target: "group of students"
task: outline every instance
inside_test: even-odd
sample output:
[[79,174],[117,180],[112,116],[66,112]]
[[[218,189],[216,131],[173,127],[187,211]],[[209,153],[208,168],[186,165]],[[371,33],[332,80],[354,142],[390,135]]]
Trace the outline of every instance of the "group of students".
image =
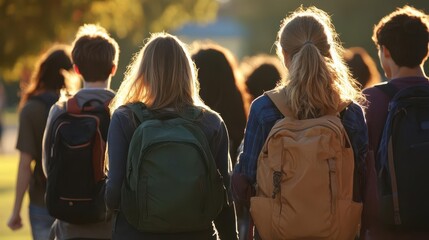
[[[283,65],[272,78],[261,67],[256,71],[246,74],[246,87],[237,86],[233,64],[228,52],[219,46],[200,44],[193,53],[176,37],[167,33],[154,33],[133,59],[117,92],[110,90],[111,77],[117,72],[119,46],[102,27],[87,24],[78,31],[69,57],[67,46],[57,46],[43,56],[33,75],[33,80],[21,95],[19,131],[17,146],[20,156],[15,202],[8,226],[14,230],[23,226],[20,214],[24,194],[29,187],[30,200],[29,215],[34,239],[259,239],[286,239],[316,237],[320,239],[341,239],[338,228],[327,227],[333,232],[325,235],[305,235],[312,223],[298,222],[300,212],[294,213],[294,218],[286,220],[287,226],[276,226],[282,217],[277,216],[277,220],[260,218],[268,208],[256,209],[263,187],[261,170],[266,164],[257,162],[267,156],[266,140],[272,137],[271,130],[282,119],[309,120],[332,114],[340,116],[341,125],[352,150],[354,168],[352,190],[348,194],[350,202],[363,203],[362,220],[349,236],[365,239],[423,239],[429,237],[429,231],[411,231],[399,227],[385,226],[379,221],[377,172],[380,168],[375,158],[388,112],[390,97],[377,87],[369,87],[362,92],[345,62],[342,47],[328,14],[315,7],[300,7],[283,20],[276,41],[277,53]],[[129,160],[134,157],[133,149],[140,147],[134,136],[143,131],[141,138],[146,139],[142,126],[152,130],[162,123],[152,120],[158,115],[170,122],[172,115],[198,115],[192,121],[205,140],[203,144],[216,168],[226,193],[222,201],[222,208],[217,210],[209,222],[201,221],[195,229],[190,228],[178,229],[173,226],[150,228],[156,224],[166,224],[167,219],[142,217],[135,220],[133,214],[148,208],[147,204],[163,202],[158,199],[148,199],[134,208],[128,196],[136,175]],[[109,214],[101,221],[82,224],[72,223],[51,217],[45,205],[46,176],[49,182],[50,160],[52,143],[50,139],[56,120],[65,112],[68,95],[76,100],[79,107],[84,108],[89,100],[109,104],[111,117],[106,138],[107,146],[106,155],[108,170],[103,194]],[[381,65],[390,84],[399,90],[416,85],[429,85],[423,66],[428,56],[429,30],[428,14],[405,5],[383,18],[374,29],[373,41],[377,47]],[[60,98],[60,90],[68,86],[65,76],[70,76],[72,71],[83,78],[83,88],[74,93],[61,93],[65,99]],[[144,166],[149,168],[161,163],[150,162],[150,158],[159,153],[145,157]],[[270,80],[271,84],[263,85],[261,92],[254,79]],[[273,202],[284,198],[275,195],[284,188],[276,186],[272,196]],[[147,118],[139,116],[135,109],[141,109]],[[322,196],[309,194],[310,198],[323,200]],[[138,184],[147,183],[150,179],[137,179]],[[166,214],[182,214],[181,208]],[[153,177],[152,173],[146,173],[146,178]],[[256,63],[249,60],[244,66]],[[162,193],[151,197],[168,196]],[[293,173],[286,169],[283,175]],[[191,128],[187,120],[185,129]],[[248,95],[242,96],[243,88]],[[305,231],[293,235],[301,229]],[[185,216],[183,222],[189,221]]]

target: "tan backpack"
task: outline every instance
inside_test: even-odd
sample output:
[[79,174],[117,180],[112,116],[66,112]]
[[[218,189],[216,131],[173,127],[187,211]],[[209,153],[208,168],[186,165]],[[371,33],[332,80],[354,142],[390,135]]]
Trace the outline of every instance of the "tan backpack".
[[269,134],[258,159],[256,196],[251,198],[251,206],[250,211],[256,227],[263,240],[290,239],[334,239],[343,240],[354,239],[357,233],[363,204],[352,201],[354,161],[353,152],[349,139],[340,119],[335,114],[313,119],[299,120],[291,118],[282,96],[283,92],[273,90],[266,93],[285,117],[274,125]]

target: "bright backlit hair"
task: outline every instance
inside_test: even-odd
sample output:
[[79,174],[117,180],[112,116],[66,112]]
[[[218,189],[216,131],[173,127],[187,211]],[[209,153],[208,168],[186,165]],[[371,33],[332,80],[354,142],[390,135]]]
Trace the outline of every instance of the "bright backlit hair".
[[364,99],[350,73],[342,58],[343,49],[339,42],[337,34],[331,22],[330,16],[325,12],[315,7],[304,8],[300,7],[284,19],[279,30],[276,44],[277,48],[277,53],[288,69],[287,77],[282,80],[281,88],[285,88],[286,96],[285,100],[294,118],[301,119],[316,118],[336,110],[341,103],[353,101],[360,103]]
[[179,110],[186,106],[193,105],[197,105],[204,106],[198,94],[198,84],[195,67],[191,59],[186,46],[176,37],[167,33],[153,33],[144,46],[133,59],[127,70],[124,80],[110,106],[112,112],[117,108],[122,105],[135,102],[142,102],[152,109],[160,109],[170,107]]
[[378,24],[374,27],[372,39],[378,48],[384,46],[389,50],[391,57],[398,66],[403,66],[411,68],[417,67],[426,61],[428,56],[429,30],[429,15],[422,11],[410,6],[406,5],[400,8],[399,8],[381,19]]
[[30,97],[37,94],[42,91],[51,91],[55,92],[59,94],[62,88],[66,87],[66,79],[64,75],[65,72],[73,69],[72,61],[70,55],[70,46],[62,44],[54,44],[45,52],[41,55],[36,64],[31,77],[28,83],[23,84],[22,88],[21,99],[19,105],[19,109],[23,109],[22,108]]
[[103,27],[93,24],[85,24],[79,28],[73,46],[72,55],[73,63],[78,67],[81,74],[86,82],[106,81],[112,73],[112,67],[118,65],[119,54],[120,50],[118,44],[107,32]]

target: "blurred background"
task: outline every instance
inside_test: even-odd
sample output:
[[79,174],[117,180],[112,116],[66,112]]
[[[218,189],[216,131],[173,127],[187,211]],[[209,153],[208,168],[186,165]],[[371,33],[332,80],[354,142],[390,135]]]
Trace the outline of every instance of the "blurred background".
[[0,0],[0,81],[4,83],[7,96],[7,107],[15,107],[19,97],[19,81],[25,81],[30,75],[36,58],[54,42],[71,43],[79,26],[85,23],[97,23],[106,28],[119,43],[121,50],[118,71],[112,82],[112,88],[117,88],[122,80],[123,74],[132,56],[143,44],[144,40],[151,32],[166,31],[177,35],[187,43],[197,40],[210,39],[230,49],[238,59],[259,53],[275,54],[274,43],[281,19],[301,5],[306,6],[314,5],[328,12],[332,16],[333,22],[345,47],[362,46],[376,59],[376,49],[371,40],[373,26],[382,17],[397,8],[407,4],[428,12],[429,8],[429,1],[423,0],[348,0],[334,1],[312,0],[149,0]]
[[[376,48],[371,39],[373,26],[385,15],[406,4],[410,5],[429,13],[429,0],[344,0],[338,1],[316,0],[154,0],[0,0],[0,83],[3,87],[4,105],[1,117],[5,127],[0,149],[0,240],[19,239],[30,239],[28,222],[25,218],[25,228],[14,233],[6,227],[6,223],[11,211],[17,169],[18,155],[15,150],[17,123],[16,107],[19,101],[20,84],[29,80],[36,58],[53,43],[71,43],[79,26],[85,23],[97,23],[106,28],[118,42],[121,48],[118,71],[112,80],[112,88],[117,90],[122,80],[126,67],[133,55],[142,45],[151,32],[165,31],[176,35],[186,43],[190,43],[195,40],[211,40],[231,50],[239,61],[247,56],[259,54],[275,54],[274,44],[281,20],[290,12],[302,5],[306,7],[313,5],[329,13],[345,47],[363,47],[376,61],[380,71]],[[428,73],[429,69],[427,62],[425,68]]]

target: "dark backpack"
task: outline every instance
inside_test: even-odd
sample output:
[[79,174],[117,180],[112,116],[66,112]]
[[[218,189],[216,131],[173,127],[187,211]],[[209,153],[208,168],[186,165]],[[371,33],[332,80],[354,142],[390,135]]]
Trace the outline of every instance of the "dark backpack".
[[108,129],[110,121],[110,115],[107,107],[108,102],[104,103],[98,100],[90,100],[85,103],[81,109],[78,105],[76,98],[70,98],[66,103],[66,111],[53,121],[51,131],[49,138],[50,146],[46,151],[47,155],[47,175],[46,204],[50,215],[56,218],[70,223],[79,224],[95,222],[101,221],[105,218],[106,210],[104,199],[105,179],[105,149]]
[[387,118],[382,135],[376,160],[376,168],[378,172],[378,185],[380,196],[380,212],[382,220],[385,224],[392,225],[403,228],[416,228],[429,229],[429,189],[428,185],[429,181],[429,85],[412,86],[398,91],[392,84],[385,84],[376,86],[392,98],[389,103]]
[[172,233],[204,230],[211,226],[212,222],[217,216],[227,202],[226,193],[222,178],[218,170],[205,135],[196,123],[201,116],[203,110],[196,108],[191,108],[181,114],[164,112],[158,113],[148,110],[143,104],[130,104],[130,108],[141,124],[136,129],[131,140],[128,155],[125,179],[122,187],[121,202],[121,210],[130,224],[140,231],[166,233]]

